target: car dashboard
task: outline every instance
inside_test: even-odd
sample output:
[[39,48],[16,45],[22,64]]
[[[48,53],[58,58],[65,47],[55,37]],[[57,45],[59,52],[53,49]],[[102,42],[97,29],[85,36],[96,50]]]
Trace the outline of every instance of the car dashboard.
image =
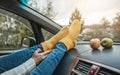
[[119,60],[120,54],[120,44],[118,43],[114,43],[113,47],[108,49],[106,49],[102,47],[100,47],[100,48],[96,50],[92,50],[92,48],[90,47],[88,42],[78,42],[75,48],[72,49],[68,52],[67,52],[58,66],[55,71],[54,74],[54,75],[58,74],[56,75],[120,75],[120,58]]

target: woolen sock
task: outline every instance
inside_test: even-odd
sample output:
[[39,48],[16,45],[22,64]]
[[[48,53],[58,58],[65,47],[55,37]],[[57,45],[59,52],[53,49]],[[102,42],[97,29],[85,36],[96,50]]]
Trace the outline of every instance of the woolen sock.
[[69,30],[68,27],[63,27],[58,33],[48,40],[44,42],[41,43],[43,50],[46,51],[52,49],[56,44],[57,43],[63,38],[67,35]]
[[61,39],[60,42],[64,43],[65,47],[66,45],[67,50],[71,49],[71,48],[75,47],[78,35],[79,35],[81,28],[81,24],[79,20],[74,20],[70,26],[68,27],[69,29],[69,31],[66,37],[65,35],[65,38]]

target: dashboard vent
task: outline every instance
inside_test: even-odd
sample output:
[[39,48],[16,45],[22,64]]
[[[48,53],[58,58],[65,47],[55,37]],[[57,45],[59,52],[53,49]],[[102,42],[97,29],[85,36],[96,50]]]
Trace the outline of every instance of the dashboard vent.
[[77,64],[74,69],[78,71],[78,72],[83,74],[87,74],[92,65],[92,64],[82,61],[79,60]]
[[99,70],[98,75],[113,75],[103,70]]
[[104,68],[100,68],[100,69],[97,74],[98,75],[120,75],[120,74],[109,70]]
[[83,59],[85,60],[81,59],[78,59],[80,60],[75,61],[75,64],[73,63],[74,64],[72,69],[69,75],[93,75],[93,73],[96,75],[120,75],[120,70],[118,69],[116,69],[112,67],[105,65],[97,63],[87,60]]

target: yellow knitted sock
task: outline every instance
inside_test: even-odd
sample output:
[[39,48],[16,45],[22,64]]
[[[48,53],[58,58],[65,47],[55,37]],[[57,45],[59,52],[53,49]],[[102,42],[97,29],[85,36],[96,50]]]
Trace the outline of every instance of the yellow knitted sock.
[[81,24],[79,20],[74,20],[70,26],[69,27],[69,31],[67,35],[68,36],[64,36],[66,37],[61,40],[59,41],[63,43],[64,43],[67,49],[68,50],[74,47],[75,47],[78,35],[79,35],[81,28]]
[[68,27],[63,27],[58,33],[48,40],[44,42],[41,43],[43,50],[46,51],[52,49],[56,44],[57,43],[63,38],[67,35],[69,30]]

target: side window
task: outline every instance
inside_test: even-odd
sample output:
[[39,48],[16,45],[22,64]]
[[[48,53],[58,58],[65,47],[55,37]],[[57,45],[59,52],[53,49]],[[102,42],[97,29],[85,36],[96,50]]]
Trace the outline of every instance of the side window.
[[[53,20],[54,17],[55,19],[55,14],[57,14],[53,12],[53,8],[51,2],[47,1],[49,2],[47,6],[43,7],[45,6],[40,4],[42,3],[38,3],[42,1],[39,0],[18,0],[25,5],[26,5],[31,8],[35,10],[41,14],[42,14],[48,18],[52,20]],[[44,29],[42,29],[43,36],[45,40],[47,40],[53,36],[53,34],[49,32]],[[44,1],[43,0],[43,2],[44,2]],[[53,16],[53,14],[54,14],[54,15]]]
[[[50,19],[52,19],[53,18],[53,13],[52,13],[53,11],[52,12],[51,3],[50,4],[48,4],[48,9],[47,8],[42,6],[43,4],[41,2],[39,3],[39,0],[19,0],[20,2],[37,11],[37,12],[39,12],[40,14],[42,14]],[[53,36],[53,34],[46,30],[48,30],[42,29],[43,36],[45,40],[47,40]],[[39,5],[40,4],[40,5]],[[50,7],[50,8],[49,7]]]
[[25,19],[21,17],[9,12],[2,9],[0,9],[0,50],[9,50],[20,49],[22,48],[21,43],[22,38],[25,37],[34,37],[34,35],[32,31],[32,29],[30,25],[29,21],[28,21]]
[[54,35],[53,34],[44,29],[42,29],[43,36],[45,40],[51,39],[50,38]]

